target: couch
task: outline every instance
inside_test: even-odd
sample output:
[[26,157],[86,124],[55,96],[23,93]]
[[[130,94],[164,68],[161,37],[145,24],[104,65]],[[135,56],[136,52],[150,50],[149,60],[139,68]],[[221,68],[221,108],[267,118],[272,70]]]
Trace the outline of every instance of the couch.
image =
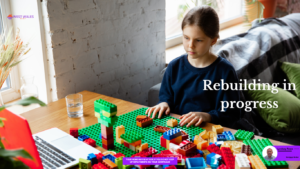
[[[252,28],[246,33],[233,36],[222,40],[213,50],[217,55],[226,58],[234,67],[240,79],[245,79],[249,80],[254,79],[260,79],[261,82],[270,83],[279,82],[281,85],[283,78],[287,79],[286,75],[278,68],[278,61],[286,61],[296,63],[300,63],[300,43],[292,45],[297,47],[291,47],[285,44],[290,42],[285,38],[285,30],[287,31],[286,36],[290,36],[297,39],[300,39],[300,13],[294,13],[278,19],[272,18],[263,20],[262,23],[258,23],[257,20],[252,23]],[[269,126],[259,115],[255,109],[249,113],[245,113],[243,118],[239,126],[235,127],[253,132],[258,135],[291,144],[300,145],[300,135],[296,136],[292,134],[280,133]],[[159,83],[149,89],[148,94],[148,106],[151,107],[157,104],[159,100],[159,92],[161,83]],[[279,32],[272,40],[264,33],[256,33],[262,31],[268,31],[265,25],[277,23],[276,22],[280,24],[283,31],[277,30],[284,34],[281,36]],[[252,31],[252,43],[254,39],[259,49],[249,53],[249,49],[241,47],[239,41],[243,41]],[[159,76],[162,78],[166,68],[161,71]],[[242,100],[246,99],[241,91]],[[278,43],[275,39],[280,40]]]

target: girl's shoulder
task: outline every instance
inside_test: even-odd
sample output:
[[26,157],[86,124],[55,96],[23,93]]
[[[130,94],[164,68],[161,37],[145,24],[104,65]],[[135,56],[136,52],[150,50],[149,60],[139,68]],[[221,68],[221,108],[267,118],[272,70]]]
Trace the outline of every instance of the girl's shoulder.
[[182,54],[182,55],[172,60],[168,65],[168,67],[171,66],[169,67],[178,66],[179,64],[183,64],[185,56],[186,58],[187,56],[187,54]]
[[232,64],[226,59],[220,56],[218,56],[220,60],[218,65],[216,66],[224,70],[232,71],[236,71],[235,70]]

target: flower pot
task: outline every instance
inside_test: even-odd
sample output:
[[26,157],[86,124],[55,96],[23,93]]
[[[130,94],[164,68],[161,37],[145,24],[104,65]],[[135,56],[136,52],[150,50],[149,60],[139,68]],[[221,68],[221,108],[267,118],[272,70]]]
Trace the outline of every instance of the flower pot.
[[263,13],[263,17],[266,18],[274,17],[275,9],[276,11],[277,0],[259,0],[264,6],[265,8]]

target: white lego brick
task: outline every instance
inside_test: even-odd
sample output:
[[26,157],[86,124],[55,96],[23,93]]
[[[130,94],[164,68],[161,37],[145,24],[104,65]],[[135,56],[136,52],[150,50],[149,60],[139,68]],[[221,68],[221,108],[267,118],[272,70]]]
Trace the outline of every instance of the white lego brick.
[[236,154],[235,160],[236,162],[235,166],[237,166],[234,168],[239,169],[250,169],[250,164],[249,164],[250,162],[246,154],[242,153],[240,154]]

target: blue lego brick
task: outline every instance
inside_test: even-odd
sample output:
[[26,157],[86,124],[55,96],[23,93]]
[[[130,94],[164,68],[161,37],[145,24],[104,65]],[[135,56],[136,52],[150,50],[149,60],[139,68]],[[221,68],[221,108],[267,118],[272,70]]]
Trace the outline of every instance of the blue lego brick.
[[215,142],[215,145],[219,147],[225,142],[223,141],[219,141]]
[[194,142],[195,136],[192,138],[192,142]]
[[212,160],[210,164],[211,169],[217,169],[219,165],[220,161],[214,158],[212,158]]
[[226,141],[226,139],[225,135],[221,134],[218,134],[217,137],[217,141]]
[[113,162],[115,163],[116,156],[115,158],[113,155],[109,154],[102,157],[103,161],[104,159],[108,159]]
[[186,160],[187,168],[190,169],[205,169],[207,166],[203,157],[198,157],[200,158],[187,158]]
[[215,161],[220,161],[221,160],[221,156],[219,154],[211,153],[207,155],[206,158],[206,162],[209,166],[210,165],[215,163]]
[[174,128],[172,129],[167,131],[163,133],[163,138],[168,139],[166,140],[171,140],[179,136],[181,136],[181,134],[182,134],[180,129],[178,128]]
[[99,163],[98,162],[97,158],[95,154],[91,153],[90,155],[89,153],[87,159],[91,161],[92,165]]
[[227,141],[231,140],[235,140],[235,138],[233,134],[232,135],[231,131],[225,131],[221,134],[225,135],[226,140],[229,140]]
[[163,167],[162,165],[163,169],[166,169],[164,168],[171,166],[169,165],[163,165]]
[[80,135],[82,136],[78,136],[78,140],[81,141],[83,141],[89,138],[89,136],[85,135]]
[[201,156],[203,156],[203,152],[201,150],[197,149],[197,151],[200,155],[201,153]]
[[100,132],[99,137],[101,140],[102,138],[102,134]]
[[215,143],[211,142],[208,144],[211,145]]

